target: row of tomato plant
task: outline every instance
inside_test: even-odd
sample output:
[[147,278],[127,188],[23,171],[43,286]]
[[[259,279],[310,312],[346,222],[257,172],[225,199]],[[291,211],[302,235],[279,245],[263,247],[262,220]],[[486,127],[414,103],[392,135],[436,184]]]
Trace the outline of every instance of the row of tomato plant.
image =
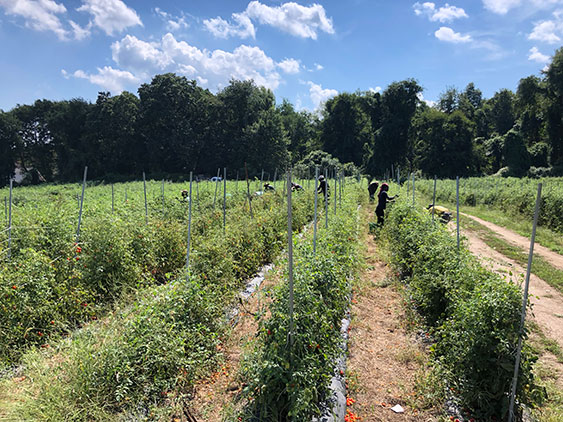
[[[460,179],[460,204],[472,206],[479,205],[491,206],[511,214],[524,216],[532,221],[537,193],[537,186],[540,181],[543,185],[542,196],[542,206],[538,221],[540,225],[559,232],[563,232],[563,188],[563,178],[550,177],[541,179],[519,178],[510,177],[506,178],[489,176],[491,177],[468,178]],[[456,180],[437,180],[436,199],[440,202],[456,204]],[[433,180],[420,179],[415,181],[415,188],[430,197],[433,195]]]
[[[522,293],[520,286],[482,267],[463,244],[457,252],[455,239],[442,224],[434,223],[428,214],[403,201],[393,206],[384,230],[384,238],[388,240],[393,264],[406,284],[410,303],[419,313],[427,330],[435,341],[431,349],[434,362],[447,387],[471,415],[481,420],[493,420],[507,417],[521,319]],[[524,341],[517,385],[516,404],[534,406],[542,402],[545,397],[544,389],[534,381],[533,365],[537,357],[526,341],[528,331],[526,326],[523,333]]]
[[[14,190],[13,221],[11,259],[6,259],[7,238],[0,245],[3,259],[0,263],[0,365],[10,365],[17,362],[22,352],[29,346],[47,346],[55,337],[68,332],[86,321],[102,317],[119,301],[123,300],[142,288],[167,282],[183,272],[186,260],[187,232],[187,203],[179,194],[182,185],[169,186],[163,203],[159,190],[149,201],[150,219],[146,225],[142,184],[119,185],[120,192],[129,191],[128,199],[114,206],[115,213],[111,213],[111,186],[88,187],[79,242],[75,243],[78,210],[75,196],[76,186],[68,185],[26,188]],[[243,193],[229,197],[227,229],[223,240],[221,204],[213,208],[214,196],[213,184],[201,189],[199,202],[194,203],[192,227],[192,272],[207,280],[212,280],[228,293],[238,281],[250,275],[262,263],[270,260],[280,247],[279,232],[284,228],[279,217],[273,210],[281,200],[280,195],[268,195],[255,203],[257,222],[247,227],[239,224],[241,215],[246,214]],[[262,219],[269,221],[264,226]]]
[[[330,212],[328,228],[324,229],[324,220],[320,220],[316,251],[313,252],[312,229],[300,240],[294,240],[293,331],[290,335],[290,322],[289,305],[290,295],[286,272],[285,282],[277,285],[272,294],[272,300],[259,325],[259,333],[253,350],[246,360],[242,370],[245,386],[243,394],[247,404],[237,418],[249,421],[305,421],[319,415],[327,406],[331,406],[329,385],[334,374],[336,358],[342,353],[340,329],[349,305],[351,288],[350,281],[357,269],[358,247],[358,233],[357,210],[358,198],[364,196],[356,184],[348,190],[336,215]],[[280,264],[287,267],[287,261]]]
[[[57,266],[32,248],[19,252],[6,267],[12,271],[2,272],[2,288],[22,311],[14,315],[12,305],[3,315],[2,329],[8,334],[2,341],[3,350],[13,350],[13,344],[20,345],[21,325],[46,326],[40,337],[41,344],[51,346],[31,350],[19,359],[33,385],[28,394],[20,398],[14,412],[17,420],[115,420],[116,414],[140,412],[146,416],[169,412],[174,406],[159,407],[166,401],[177,403],[180,397],[193,386],[194,380],[209,372],[220,359],[219,345],[225,328],[223,314],[243,281],[262,264],[272,260],[283,247],[287,221],[280,194],[269,194],[253,200],[253,217],[249,214],[247,205],[241,200],[229,210],[226,229],[223,233],[221,213],[208,206],[193,222],[189,282],[184,278],[186,227],[183,208],[176,210],[182,217],[131,225],[115,216],[93,219],[85,224],[83,243],[62,261],[61,267],[70,277],[62,279],[81,283],[75,292],[89,295],[87,303],[82,296],[77,302],[72,293],[61,291],[66,285],[57,277]],[[65,325],[67,339],[56,341],[55,332],[48,332],[56,312],[68,312],[76,302],[79,311],[96,309],[96,301],[121,295],[130,289],[129,301],[118,300],[110,313],[76,331]],[[310,193],[304,192],[294,196],[294,229],[298,230],[311,218],[312,202]],[[50,334],[53,341],[45,342]],[[19,280],[14,290],[12,283]]]

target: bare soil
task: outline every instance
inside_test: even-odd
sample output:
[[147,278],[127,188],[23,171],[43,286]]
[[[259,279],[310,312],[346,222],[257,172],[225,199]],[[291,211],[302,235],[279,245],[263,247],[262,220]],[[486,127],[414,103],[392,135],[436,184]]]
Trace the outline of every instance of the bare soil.
[[[426,353],[423,347],[408,334],[402,324],[405,320],[399,288],[384,281],[391,270],[376,257],[376,245],[373,237],[365,231],[365,258],[367,266],[355,290],[352,306],[352,322],[350,326],[349,356],[348,363],[348,383],[354,403],[347,408],[360,417],[362,422],[389,421],[437,421],[436,412],[416,410],[408,405],[415,400],[414,384],[416,376],[426,359]],[[390,409],[398,404],[405,408],[405,413],[395,413]]]

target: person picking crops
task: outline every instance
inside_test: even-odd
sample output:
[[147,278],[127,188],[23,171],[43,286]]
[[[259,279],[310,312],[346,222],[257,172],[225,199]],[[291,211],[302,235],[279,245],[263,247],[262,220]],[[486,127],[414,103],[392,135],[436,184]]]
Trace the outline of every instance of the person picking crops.
[[375,193],[376,193],[379,186],[379,185],[377,181],[372,181],[368,186],[368,190],[370,201],[371,202],[373,202],[375,198]]
[[378,204],[376,208],[375,213],[377,217],[377,226],[382,227],[384,223],[384,211],[386,207],[387,203],[388,203],[395,199],[398,195],[391,197],[388,194],[389,187],[387,183],[383,183],[381,186],[380,191],[378,195]]
[[437,215],[442,223],[448,223],[452,218],[452,212],[447,208],[442,206],[430,204],[427,208],[426,208],[430,214],[434,214]]
[[322,193],[324,196],[328,198],[330,195],[329,191],[329,187],[325,178],[323,175],[320,175],[318,179],[319,181],[319,185],[317,191],[318,193]]

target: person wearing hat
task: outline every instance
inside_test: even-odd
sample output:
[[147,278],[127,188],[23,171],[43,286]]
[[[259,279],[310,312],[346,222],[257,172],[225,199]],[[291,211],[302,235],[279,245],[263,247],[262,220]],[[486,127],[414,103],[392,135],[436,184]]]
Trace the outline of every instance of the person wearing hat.
[[320,175],[318,179],[319,181],[319,185],[317,191],[319,193],[321,193],[326,197],[330,196],[329,195],[329,187],[325,178],[323,175]]
[[387,203],[395,199],[398,195],[391,197],[388,194],[389,187],[387,183],[383,183],[381,186],[380,191],[378,195],[378,204],[376,208],[375,213],[377,217],[377,226],[382,227],[384,223],[384,212]]

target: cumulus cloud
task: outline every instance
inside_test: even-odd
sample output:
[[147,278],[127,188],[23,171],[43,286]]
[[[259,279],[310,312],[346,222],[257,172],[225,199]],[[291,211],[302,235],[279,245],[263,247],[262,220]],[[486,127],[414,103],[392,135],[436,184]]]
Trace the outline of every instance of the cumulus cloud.
[[157,7],[154,10],[157,15],[166,23],[166,29],[173,32],[181,29],[185,29],[189,26],[186,20],[185,16],[178,17],[164,11]]
[[324,69],[324,68],[321,64],[315,63],[314,66],[315,66],[315,70],[319,71]]
[[252,20],[263,25],[268,25],[295,36],[303,38],[310,38],[316,40],[319,32],[334,34],[332,19],[328,18],[322,5],[316,4],[306,7],[293,2],[284,3],[280,6],[274,7],[263,4],[258,1],[251,1],[243,13],[232,13],[233,22],[229,22],[219,17],[213,19],[205,20],[204,24],[208,30],[218,37],[226,38],[232,36],[238,36],[242,38],[255,37],[255,29]]
[[539,63],[548,63],[550,59],[550,56],[543,54],[539,51],[537,47],[532,47],[529,51],[529,53],[528,60],[535,61]]
[[446,22],[450,22],[456,19],[461,18],[467,18],[468,16],[463,8],[461,8],[454,6],[450,6],[447,2],[444,6],[437,9],[434,3],[430,2],[421,3],[417,2],[413,6],[414,11],[416,15],[421,16],[427,16],[429,20],[433,22],[438,21],[442,23]]
[[560,43],[563,36],[563,10],[558,10],[553,13],[553,19],[539,22],[535,24],[533,30],[528,37],[529,39],[554,44]]
[[274,90],[279,86],[281,79],[278,69],[291,73],[299,70],[300,62],[291,58],[287,58],[278,63],[268,56],[260,48],[242,45],[231,51],[200,49],[183,41],[179,41],[169,32],[159,42],[147,42],[130,35],[125,36],[122,40],[114,42],[111,47],[113,60],[120,67],[134,74],[146,79],[157,73],[174,72],[196,79],[203,85],[213,89],[227,85],[230,79],[248,80],[252,79],[258,84]]
[[318,108],[325,102],[329,99],[337,95],[338,95],[338,91],[333,89],[323,89],[320,84],[316,84],[310,81],[308,81],[310,97],[315,107]]
[[436,38],[442,41],[453,43],[467,43],[472,41],[471,35],[463,35],[459,33],[454,32],[451,28],[447,27],[440,27],[435,33]]
[[382,88],[379,86],[374,87],[376,88],[370,87],[368,90],[373,93],[378,93],[382,91]]
[[81,70],[78,70],[70,74],[63,69],[61,72],[65,78],[75,77],[73,78],[85,79],[105,90],[115,93],[120,93],[128,86],[133,85],[137,85],[141,80],[130,72],[112,68],[111,66],[106,66],[102,68],[97,68],[97,74],[89,74]]
[[286,73],[290,74],[294,74],[299,73],[300,69],[300,62],[294,59],[286,59],[278,63],[278,67],[279,67]]
[[93,16],[92,24],[101,29],[108,35],[112,35],[117,32],[118,33],[129,27],[138,25],[143,26],[141,20],[135,11],[127,6],[122,0],[83,0],[83,5],[75,10],[82,12],[87,12]]
[[249,17],[242,13],[234,13],[232,17],[235,23],[231,23],[219,17],[207,20],[204,20],[205,27],[215,36],[219,38],[227,38],[235,36],[242,38],[255,38],[255,28]]
[[516,8],[520,6],[525,6],[529,8],[540,10],[552,7],[554,5],[563,3],[562,0],[492,0],[483,0],[483,4],[486,9],[494,13],[502,15],[506,14],[512,9]]
[[65,14],[67,10],[63,4],[60,4],[53,0],[0,0],[0,7],[2,7],[7,15],[16,16],[22,18],[25,22],[26,27],[39,31],[50,31],[56,34],[59,39],[64,40],[68,39],[69,33],[65,28],[58,15]]
[[425,99],[422,93],[418,93],[417,96],[419,100],[420,101],[426,103],[429,107],[433,107],[436,106],[437,102],[432,100],[429,100]]

